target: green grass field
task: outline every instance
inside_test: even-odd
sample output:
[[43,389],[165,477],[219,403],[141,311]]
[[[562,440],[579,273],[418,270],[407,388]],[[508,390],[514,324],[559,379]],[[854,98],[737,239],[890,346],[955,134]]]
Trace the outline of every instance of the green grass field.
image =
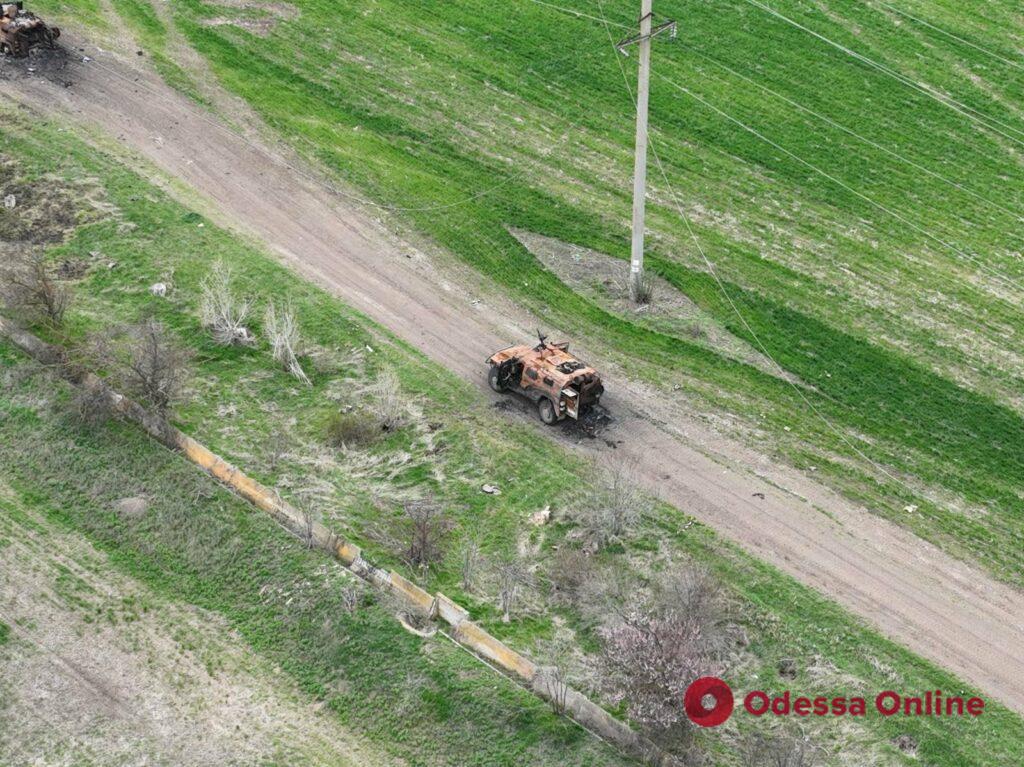
[[[195,353],[189,403],[178,410],[178,425],[293,501],[319,507],[328,526],[366,546],[375,562],[402,567],[370,533],[407,498],[439,498],[458,521],[451,555],[430,577],[430,585],[471,606],[474,618],[518,649],[542,659],[559,638],[589,652],[596,646],[592,622],[539,589],[508,625],[500,622],[492,588],[485,583],[467,594],[459,586],[457,545],[475,537],[491,562],[516,552],[529,554],[545,574],[574,533],[575,486],[593,470],[549,443],[538,444],[525,425],[494,429],[496,415],[481,396],[380,329],[199,215],[172,201],[105,151],[86,145],[63,129],[3,109],[4,172],[13,184],[33,183],[36,196],[67,195],[77,227],[68,241],[51,249],[53,261],[85,265],[63,341],[79,339],[90,329],[153,314]],[[22,501],[87,536],[127,572],[168,597],[218,612],[259,652],[290,674],[313,699],[322,700],[349,726],[409,764],[617,764],[615,755],[440,638],[426,643],[402,631],[382,606],[367,606],[349,617],[340,606],[342,581],[331,577],[326,563],[251,508],[228,495],[180,459],[120,423],[93,432],[77,425],[69,412],[70,392],[4,346],[0,358],[0,467]],[[624,543],[604,549],[598,557],[640,574],[694,560],[711,569],[728,590],[749,641],[729,674],[737,690],[796,688],[812,693],[966,689],[962,682],[872,632],[840,608],[731,546],[675,509],[659,505]],[[1024,720],[993,704],[975,720],[892,719],[870,716],[853,724],[818,721],[807,726],[833,763],[967,765],[1003,765],[1021,760]],[[315,354],[312,387],[300,386],[274,365],[263,345],[226,349],[214,345],[198,326],[197,287],[216,257],[235,268],[239,290],[258,299],[289,296]],[[416,408],[409,425],[366,450],[336,451],[323,444],[329,415],[366,397],[353,384],[374,379],[384,368],[394,370]],[[750,723],[736,716],[727,727],[697,736],[719,765],[738,764],[736,743]],[[129,519],[111,510],[115,500],[138,494],[154,500],[151,512]],[[527,516],[550,503],[555,521],[541,529],[528,524]],[[902,734],[917,742],[917,758],[901,754],[890,742]],[[167,299],[153,298],[147,288],[157,280],[171,283]],[[779,678],[781,660],[795,660],[796,680]],[[501,496],[480,493],[484,482],[498,482]]]
[[[679,386],[695,407],[739,416],[737,433],[797,467],[806,468],[875,511],[1014,584],[1024,584],[1024,398],[1021,312],[1024,114],[1019,58],[1024,22],[1011,3],[916,3],[899,13],[883,3],[777,3],[776,12],[869,59],[859,61],[749,2],[659,2],[656,10],[681,22],[677,41],[658,40],[652,89],[652,139],[668,179],[651,167],[649,260],[653,268],[730,332],[766,352],[801,382],[799,392],[785,382],[716,353],[692,338],[657,333],[577,296],[506,231],[511,225],[626,258],[633,126],[631,104],[619,65],[632,82],[636,60],[615,54],[607,36],[623,37],[636,12],[632,3],[567,0],[564,5],[610,20],[611,28],[533,2],[297,1],[295,18],[280,18],[259,5],[242,10],[192,0],[172,5],[173,27],[202,55],[227,89],[243,97],[287,142],[365,196],[391,210],[395,224],[414,228],[549,321],[666,387]],[[160,49],[169,32],[143,1],[115,3],[137,35]],[[677,208],[676,200],[723,284],[715,283]],[[58,15],[79,8],[78,0],[46,0],[38,5]],[[272,21],[263,37],[224,21]]]

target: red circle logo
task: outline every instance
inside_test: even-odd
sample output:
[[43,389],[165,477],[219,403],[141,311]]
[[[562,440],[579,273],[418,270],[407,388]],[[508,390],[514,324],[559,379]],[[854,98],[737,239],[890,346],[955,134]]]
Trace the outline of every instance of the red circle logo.
[[[723,724],[730,716],[734,707],[734,699],[732,691],[728,684],[722,680],[715,677],[701,677],[693,682],[686,691],[684,697],[684,709],[691,721],[702,727],[713,727]],[[714,704],[710,709],[705,706],[705,698],[709,696],[714,699]]]

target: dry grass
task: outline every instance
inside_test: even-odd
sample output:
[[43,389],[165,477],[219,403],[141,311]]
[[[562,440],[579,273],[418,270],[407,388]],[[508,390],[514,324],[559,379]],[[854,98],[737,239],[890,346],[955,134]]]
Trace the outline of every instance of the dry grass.
[[216,342],[222,345],[246,345],[252,343],[254,339],[245,323],[249,317],[253,303],[251,299],[238,297],[233,290],[231,268],[222,261],[216,261],[210,273],[201,285],[200,306],[200,319],[203,326],[209,331]]

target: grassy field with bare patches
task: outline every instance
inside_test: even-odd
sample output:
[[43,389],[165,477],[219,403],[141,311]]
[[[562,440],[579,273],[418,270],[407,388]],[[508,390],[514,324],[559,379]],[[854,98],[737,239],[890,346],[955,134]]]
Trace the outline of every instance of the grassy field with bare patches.
[[[192,353],[187,400],[176,409],[175,423],[295,503],[316,510],[330,527],[361,544],[376,561],[417,577],[378,533],[409,499],[435,498],[456,522],[446,557],[419,579],[470,606],[474,619],[517,649],[542,660],[568,645],[570,679],[598,699],[604,694],[593,664],[597,643],[595,617],[560,597],[552,583],[562,566],[559,551],[580,547],[585,522],[579,518],[578,486],[602,487],[602,473],[514,423],[494,429],[496,415],[480,394],[270,258],[176,202],[113,157],[56,126],[6,110],[4,114],[4,179],[32,190],[19,204],[24,215],[37,217],[50,263],[67,275],[76,295],[62,331],[35,330],[67,345],[108,324],[155,317]],[[389,758],[420,764],[500,764],[618,764],[621,760],[590,736],[551,714],[536,700],[440,638],[424,640],[402,631],[388,608],[369,595],[352,611],[348,580],[296,540],[174,456],[117,421],[92,429],[75,420],[72,392],[49,372],[28,364],[8,347],[0,347],[0,464],[7,493],[5,541],[41,514],[52,528],[83,536],[119,571],[166,599],[204,612],[272,668],[279,668],[311,704]],[[639,580],[698,561],[712,572],[732,600],[744,638],[730,663],[737,689],[796,687],[812,693],[864,692],[886,688],[964,690],[963,682],[882,638],[833,604],[728,544],[678,510],[652,503],[630,534],[592,554],[594,566],[612,566]],[[1024,734],[1021,718],[992,704],[978,721],[868,717],[853,724],[818,721],[810,733],[836,766],[853,754],[863,764],[1001,765],[1016,759]],[[264,339],[247,346],[218,347],[201,327],[198,308],[201,286],[218,259],[234,270],[234,289],[255,301],[254,329],[267,299],[289,295],[302,328],[310,387],[291,378],[271,357]],[[406,407],[398,427],[363,445],[339,445],[329,440],[332,416],[380,407],[374,383],[394,375]],[[507,623],[503,622],[489,568],[510,557],[528,558],[538,582]],[[694,737],[720,764],[739,764],[746,723],[736,718],[724,729]],[[472,540],[480,547],[482,578],[464,589],[461,555]],[[124,513],[124,498],[148,499],[144,514]],[[165,297],[149,292],[156,281],[169,285]],[[538,526],[530,518],[547,509],[551,520]],[[500,485],[501,495],[480,492],[488,482]],[[895,744],[914,742],[912,753]]]

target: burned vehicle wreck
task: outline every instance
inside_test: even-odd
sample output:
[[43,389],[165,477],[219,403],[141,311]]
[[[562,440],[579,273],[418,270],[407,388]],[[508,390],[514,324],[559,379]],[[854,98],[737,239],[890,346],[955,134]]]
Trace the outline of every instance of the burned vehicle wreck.
[[544,335],[538,332],[539,342],[536,346],[518,345],[498,351],[486,360],[489,365],[488,382],[493,391],[500,392],[515,392],[536,403],[540,419],[547,424],[553,424],[567,417],[577,419],[588,408],[597,404],[604,390],[599,373],[568,352],[568,343],[548,343]]
[[0,54],[19,58],[28,56],[31,49],[41,47],[54,49],[56,40],[60,35],[60,30],[55,27],[50,27],[33,13],[24,10],[21,0],[11,3],[0,3]]

